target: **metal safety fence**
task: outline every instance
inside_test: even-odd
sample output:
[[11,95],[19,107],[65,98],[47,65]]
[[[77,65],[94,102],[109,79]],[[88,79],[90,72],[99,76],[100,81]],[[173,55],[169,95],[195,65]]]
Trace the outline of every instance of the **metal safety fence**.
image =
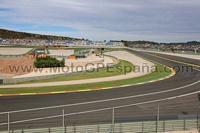
[[[147,132],[157,132],[174,131],[195,130],[199,130],[199,115],[198,115],[200,107],[192,105],[191,106],[179,105],[170,106],[155,104],[158,100],[155,100],[137,103],[132,103],[131,99],[129,104],[125,104],[123,100],[124,99],[135,97],[136,96],[131,96],[127,97],[112,99],[107,99],[96,101],[92,101],[77,103],[67,104],[45,107],[20,110],[5,112],[0,112],[0,132],[15,133],[81,133],[128,133],[132,132],[136,133]],[[196,112],[196,115],[191,115],[190,111],[191,112]],[[26,105],[31,107],[35,104],[30,104],[30,105]],[[110,103],[110,102],[112,102],[112,108]],[[171,97],[170,100],[174,100]],[[120,98],[120,102],[118,101]]]
[[[79,112],[71,113],[65,113],[65,110],[62,111],[62,114],[57,112],[53,111],[55,115],[47,115],[44,117],[35,117],[40,115],[36,114],[27,115],[26,112],[33,111],[38,111],[38,109],[28,110],[15,111],[6,113],[0,113],[3,117],[0,116],[1,119],[4,119],[4,123],[0,123],[0,133],[136,133],[157,132],[174,131],[199,130],[199,115],[186,115],[174,117],[166,116],[160,116],[159,111],[160,113],[159,105],[157,109],[157,115],[149,117],[143,117],[142,119],[134,118],[130,119],[127,116],[126,120],[121,120],[116,117],[116,112],[117,108],[108,108],[93,110]],[[79,118],[78,114],[83,121],[87,121],[87,118],[84,118],[84,115],[89,114],[96,113],[98,112],[102,112],[102,114],[108,114],[106,117],[111,120],[102,120],[102,123],[96,121],[98,114],[94,114],[95,117],[93,122],[99,123],[97,124],[79,124],[81,123],[76,124]],[[21,115],[12,115],[15,113],[22,113],[23,111],[23,116],[32,118],[23,119],[19,117]],[[68,124],[74,120],[73,124]],[[46,109],[51,109],[50,107]],[[93,117],[93,115],[89,116]]]
[[[11,130],[10,133],[139,133],[156,132],[156,127],[157,123],[154,121],[148,121],[144,122],[139,122],[125,123],[105,124],[92,125],[76,126],[53,127],[46,128],[32,129],[31,129]],[[197,120],[195,119],[191,119],[187,120],[175,120],[159,121],[158,126],[158,132],[175,131],[188,131],[186,130],[198,131],[199,125]],[[8,133],[8,131],[3,131],[0,133]]]
[[13,59],[17,58],[21,58],[21,55],[0,55],[0,58],[4,58],[2,59],[6,58],[11,59],[9,58]]

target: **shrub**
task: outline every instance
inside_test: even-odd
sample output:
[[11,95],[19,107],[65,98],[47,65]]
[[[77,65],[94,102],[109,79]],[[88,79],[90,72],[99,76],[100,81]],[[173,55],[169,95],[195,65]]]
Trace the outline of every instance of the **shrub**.
[[47,58],[36,58],[36,62],[35,60],[34,65],[36,68],[42,68],[57,67],[64,67],[65,65],[65,60],[64,59],[61,61],[60,61],[55,58],[53,58],[49,56],[45,57]]

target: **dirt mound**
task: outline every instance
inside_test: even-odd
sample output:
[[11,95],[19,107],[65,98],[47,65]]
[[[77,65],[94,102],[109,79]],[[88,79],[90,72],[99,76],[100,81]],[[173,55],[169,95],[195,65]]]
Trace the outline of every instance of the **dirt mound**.
[[20,59],[22,58],[16,59],[12,59],[2,58],[4,59],[0,59],[0,73],[5,74],[10,74],[14,76],[19,75],[21,75],[29,73],[33,71],[33,62],[36,60],[32,59],[33,60],[25,59]]

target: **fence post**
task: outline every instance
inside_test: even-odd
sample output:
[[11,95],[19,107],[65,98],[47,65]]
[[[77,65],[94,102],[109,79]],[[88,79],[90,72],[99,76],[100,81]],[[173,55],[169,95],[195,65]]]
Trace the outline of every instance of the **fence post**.
[[120,133],[122,133],[122,123],[120,123]]
[[49,127],[49,133],[51,133],[51,129]]
[[184,132],[186,129],[186,120],[184,118]]
[[157,116],[156,129],[156,133],[158,133],[159,120],[159,114],[160,116],[159,107],[158,105],[157,112]]
[[199,115],[197,113],[197,129],[199,132]]
[[10,133],[10,113],[8,111],[8,133]]
[[97,133],[101,132],[100,131],[100,129],[98,128],[100,128],[98,123],[97,128]]
[[142,133],[144,132],[144,122],[142,122]]
[[65,133],[67,132],[67,126],[65,126]]
[[165,132],[165,121],[163,121],[163,132]]
[[115,108],[113,108],[112,111],[112,133],[114,133],[114,126],[115,120],[114,122],[115,116]]
[[74,124],[74,133],[76,133],[76,126]]
[[65,133],[65,112],[63,108],[63,133]]

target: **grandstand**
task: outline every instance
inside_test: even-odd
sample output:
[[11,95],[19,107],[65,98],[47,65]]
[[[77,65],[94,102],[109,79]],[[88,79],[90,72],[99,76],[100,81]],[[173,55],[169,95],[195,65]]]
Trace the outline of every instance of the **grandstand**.
[[142,49],[149,50],[167,51],[178,52],[191,52],[197,54],[195,53],[200,53],[200,44],[199,42],[195,42],[179,43],[145,43],[147,42],[143,43],[137,43],[129,42],[129,47]]
[[52,46],[57,47],[55,46],[62,47],[79,46],[85,46],[83,47],[88,46],[92,47],[105,46],[110,46],[108,47],[118,46],[122,47],[124,46],[123,42],[112,42],[94,41],[76,40],[77,41],[67,40],[49,40],[33,39],[1,39],[0,42],[2,44],[20,45],[29,46]]
[[86,39],[80,39],[65,37],[54,36],[44,35],[35,34],[19,32],[12,31],[1,29],[0,30],[0,44],[7,45],[14,45],[33,46],[44,46],[65,47],[69,47],[73,46],[78,47],[100,47],[104,46],[104,47],[108,46],[111,47],[118,46],[123,47],[124,45],[124,43],[120,41],[121,42],[113,42],[107,41],[109,42],[103,41],[93,41]]

